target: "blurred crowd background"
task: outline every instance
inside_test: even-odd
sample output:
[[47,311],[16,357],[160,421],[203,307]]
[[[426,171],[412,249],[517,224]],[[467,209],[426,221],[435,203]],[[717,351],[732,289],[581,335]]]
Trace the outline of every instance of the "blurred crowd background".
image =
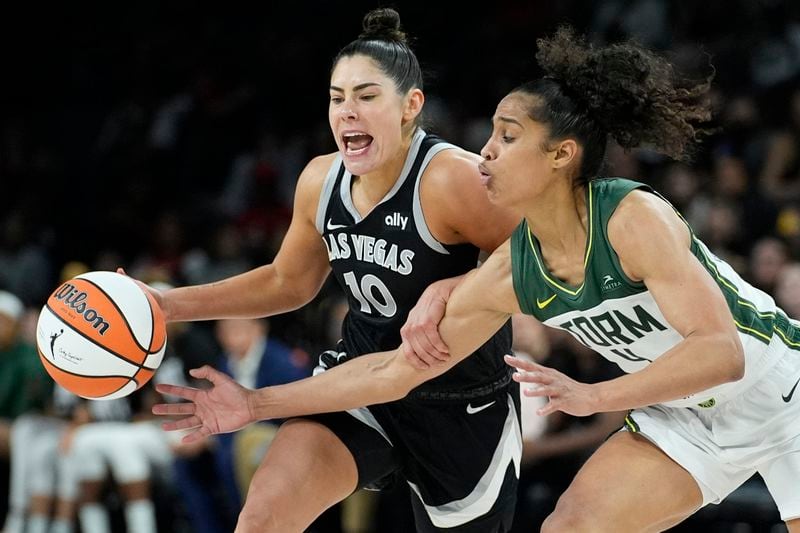
[[[61,8],[62,12],[21,12],[3,18],[3,83],[0,118],[0,289],[24,305],[0,304],[0,485],[7,487],[17,422],[47,421],[56,436],[43,455],[57,471],[58,457],[73,454],[83,428],[100,424],[152,427],[146,416],[154,391],[141,391],[117,414],[98,414],[78,401],[65,401],[42,373],[32,343],[38,309],[59,281],[86,270],[113,270],[120,266],[146,282],[179,285],[217,280],[271,261],[291,217],[294,184],[304,165],[313,156],[335,150],[327,122],[327,90],[332,57],[360,32],[360,20],[375,2],[292,3],[201,7],[187,0],[169,2]],[[800,3],[792,0],[708,0],[701,2],[638,0],[499,2],[473,9],[462,3],[394,2],[426,73],[426,127],[455,143],[477,152],[488,136],[494,105],[514,86],[535,76],[535,40],[567,22],[599,44],[631,38],[665,53],[690,76],[704,77],[713,71],[714,123],[690,163],[675,163],[645,149],[628,152],[610,147],[607,173],[649,182],[677,206],[703,240],[753,284],[773,294],[790,316],[800,317]],[[212,439],[190,450],[166,436],[138,478],[117,471],[110,455],[105,462],[111,476],[80,477],[72,491],[43,481],[37,513],[87,530],[85,509],[104,508],[113,531],[146,531],[133,524],[151,510],[161,531],[230,531],[246,482],[275,429],[265,424],[244,435]],[[236,321],[172,326],[164,381],[188,379],[187,369],[209,362],[256,387],[308,375],[316,354],[336,341],[344,306],[339,290],[329,283],[314,303],[301,310],[265,321]],[[579,420],[554,416],[545,421],[528,418],[518,531],[534,531],[586,456],[621,422],[618,414]],[[360,493],[320,518],[313,532],[411,532],[408,487],[395,487],[381,495]],[[678,529],[716,531],[782,531],[777,514],[762,484],[755,478],[723,505],[709,507]],[[593,355],[521,318],[515,341],[519,351],[587,380],[608,379],[613,371]],[[155,504],[147,511],[130,510],[144,499]],[[0,490],[0,524],[9,491]]]

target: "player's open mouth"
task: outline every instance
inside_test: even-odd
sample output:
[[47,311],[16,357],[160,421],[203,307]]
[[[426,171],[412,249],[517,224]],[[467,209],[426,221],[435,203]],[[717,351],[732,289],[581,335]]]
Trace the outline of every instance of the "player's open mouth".
[[347,132],[342,135],[343,144],[345,149],[345,154],[349,156],[356,156],[366,152],[369,147],[372,143],[374,137],[362,132]]

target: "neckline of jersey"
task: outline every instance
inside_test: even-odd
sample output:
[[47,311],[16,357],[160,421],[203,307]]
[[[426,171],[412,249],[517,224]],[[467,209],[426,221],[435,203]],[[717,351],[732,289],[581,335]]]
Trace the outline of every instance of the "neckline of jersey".
[[587,241],[584,256],[584,278],[582,282],[579,286],[573,286],[559,280],[546,268],[543,261],[539,242],[526,224],[526,228],[529,244],[542,277],[553,287],[564,293],[573,299],[578,297],[584,289],[588,275],[587,268],[593,248],[594,233],[595,233],[593,184],[590,180],[586,188],[586,199],[588,210],[588,218],[589,228]]
[[425,131],[421,128],[417,128],[414,137],[407,153],[405,162],[397,179],[391,189],[386,193],[382,199],[378,202],[366,213],[362,216],[354,204],[351,191],[353,175],[345,169],[341,182],[340,197],[346,209],[353,218],[355,225],[366,219],[377,207],[391,199],[399,190],[405,182],[407,178],[419,151],[422,141],[426,135]]

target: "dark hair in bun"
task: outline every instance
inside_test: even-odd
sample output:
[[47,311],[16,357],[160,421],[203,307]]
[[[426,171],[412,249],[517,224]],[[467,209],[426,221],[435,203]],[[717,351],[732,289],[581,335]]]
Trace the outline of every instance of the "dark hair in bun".
[[368,12],[363,18],[363,31],[358,38],[347,45],[338,53],[333,62],[333,69],[342,58],[358,55],[364,55],[374,60],[382,71],[395,82],[398,92],[403,94],[414,88],[423,89],[422,72],[415,54],[409,47],[405,33],[400,30],[400,16],[396,10],[389,8],[380,8]]
[[687,159],[698,136],[706,131],[702,126],[711,116],[708,92],[711,77],[698,82],[681,78],[667,60],[633,42],[628,42],[596,48],[574,33],[570,27],[561,27],[553,37],[538,40],[537,61],[547,75],[543,78],[523,85],[514,90],[536,96],[538,101],[528,112],[530,117],[549,126],[551,138],[556,139],[572,136],[584,145],[581,175],[581,182],[592,178],[599,172],[604,159],[607,140],[610,136],[626,149],[644,145],[679,160]]
[[365,15],[362,22],[363,32],[359,35],[359,39],[366,40],[380,40],[395,41],[401,43],[406,43],[406,34],[400,30],[400,16],[394,9],[386,8],[380,8],[369,12]]

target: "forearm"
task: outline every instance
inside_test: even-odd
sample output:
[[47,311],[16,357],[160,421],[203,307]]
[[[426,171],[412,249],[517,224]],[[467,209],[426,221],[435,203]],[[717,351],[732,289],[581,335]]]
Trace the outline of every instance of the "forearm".
[[168,321],[190,321],[235,318],[258,318],[288,312],[303,306],[311,300],[316,292],[307,289],[303,291],[297,290],[279,276],[273,265],[266,265],[240,275],[207,284],[172,289],[164,293],[165,302],[164,306]]
[[741,379],[744,371],[744,362],[741,346],[726,335],[708,336],[696,338],[688,337],[643,370],[614,379],[593,385],[597,404],[596,412],[619,411],[632,409],[680,399],[715,386]]
[[462,274],[462,275],[437,281],[431,284],[426,291],[433,291],[446,303],[448,302],[453,291],[465,278],[467,274]]
[[412,389],[450,369],[489,339],[517,309],[502,310],[505,306],[498,303],[515,302],[510,273],[510,265],[496,259],[466,275],[463,284],[459,278],[444,280],[443,289],[449,284],[457,286],[448,302],[446,313],[440,325],[441,336],[450,349],[450,358],[441,364],[422,369],[411,366],[402,355],[401,349],[359,356],[316,376],[288,384],[261,389],[251,396],[250,411],[254,419],[281,418],[318,413],[339,411],[397,400],[406,396]]
[[390,352],[383,352],[360,356],[312,377],[287,384],[259,389],[251,397],[250,410],[255,420],[283,418],[329,412],[337,412],[402,399],[415,386],[425,380],[423,371],[417,370],[403,362],[398,350]]

